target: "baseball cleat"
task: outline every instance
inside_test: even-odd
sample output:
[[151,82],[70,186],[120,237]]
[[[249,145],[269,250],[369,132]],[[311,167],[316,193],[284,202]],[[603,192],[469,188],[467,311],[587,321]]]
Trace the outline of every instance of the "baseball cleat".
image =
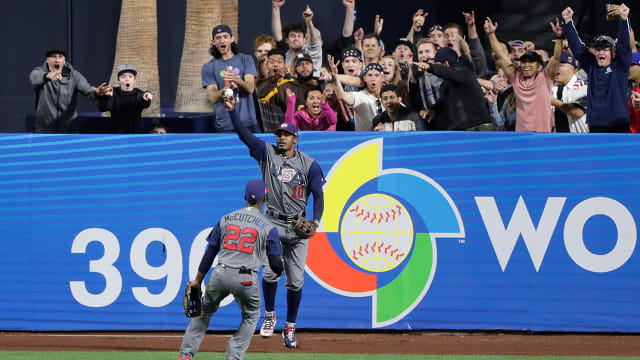
[[290,348],[296,348],[297,346],[296,336],[295,331],[295,323],[289,323],[287,322],[283,332],[284,344],[285,347]]
[[185,354],[181,354],[178,358],[177,360],[191,360],[191,356],[190,358],[189,356]]
[[273,334],[276,323],[276,315],[275,311],[265,311],[264,318],[262,325],[260,329],[260,334],[261,336],[266,338],[272,336]]

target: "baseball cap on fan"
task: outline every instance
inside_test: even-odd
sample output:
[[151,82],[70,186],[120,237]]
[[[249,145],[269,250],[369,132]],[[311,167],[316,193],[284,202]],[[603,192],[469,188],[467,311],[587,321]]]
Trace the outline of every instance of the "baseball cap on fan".
[[298,129],[295,125],[288,123],[284,122],[286,123],[283,123],[277,128],[272,132],[277,135],[281,132],[285,132],[295,136],[296,137],[298,137]]
[[634,52],[636,53],[632,53],[632,59],[631,63],[632,65],[636,65],[640,66],[640,52]]
[[117,74],[118,78],[123,72],[130,72],[135,76],[137,76],[137,70],[135,66],[128,64],[124,64],[117,67]]
[[219,24],[212,29],[212,37],[214,37],[214,39],[217,34],[224,32],[228,33],[231,36],[233,36],[232,31],[230,27],[224,24]]
[[245,193],[245,198],[249,203],[254,204],[261,200],[265,198],[267,192],[265,183],[259,179],[253,179],[248,181],[246,186]]

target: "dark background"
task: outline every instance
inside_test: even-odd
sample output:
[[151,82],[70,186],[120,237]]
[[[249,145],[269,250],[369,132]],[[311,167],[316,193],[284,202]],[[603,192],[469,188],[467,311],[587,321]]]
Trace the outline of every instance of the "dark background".
[[[68,0],[33,0],[11,1],[0,1],[0,31],[4,56],[0,56],[0,66],[5,74],[0,85],[0,132],[25,132],[25,116],[34,113],[35,95],[28,78],[30,71],[44,62],[46,50],[55,45],[67,48],[67,61],[74,65],[94,86],[108,80],[113,66],[121,0],[92,1]],[[615,33],[616,27],[601,21],[589,21],[590,14],[598,14],[593,19],[603,18],[604,0],[571,1],[561,4],[547,0],[532,4],[527,0],[500,0],[483,3],[467,0],[421,1],[357,0],[356,28],[363,27],[366,33],[372,31],[374,15],[381,14],[384,19],[383,39],[388,49],[394,41],[408,32],[415,9],[422,8],[430,12],[425,29],[435,23],[442,24],[453,22],[464,23],[461,13],[475,8],[479,31],[483,37],[481,22],[487,15],[505,19],[501,24],[501,30],[514,33],[520,30],[548,32],[548,19],[566,6],[571,4],[576,12],[575,20],[586,14],[578,27],[589,35],[598,31]],[[173,112],[183,42],[186,6],[185,0],[158,0],[158,33],[159,71],[161,91],[161,107],[163,112]],[[305,4],[309,3],[315,13],[314,23],[322,31],[325,47],[330,46],[341,31],[345,12],[341,0],[289,0],[282,9],[283,26],[300,20]],[[271,0],[239,0],[239,34],[235,34],[242,52],[253,54],[252,40],[259,34],[270,34]],[[97,112],[96,103],[80,96],[79,112]],[[634,21],[632,8],[632,24],[638,24]],[[546,48],[546,43],[537,45]]]

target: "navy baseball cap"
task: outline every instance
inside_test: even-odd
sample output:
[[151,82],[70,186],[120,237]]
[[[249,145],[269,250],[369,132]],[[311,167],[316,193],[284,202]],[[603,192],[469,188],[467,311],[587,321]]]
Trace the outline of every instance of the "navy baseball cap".
[[245,193],[245,199],[251,203],[255,203],[265,198],[267,192],[265,183],[259,179],[254,179],[247,182]]
[[212,37],[214,37],[218,34],[223,32],[227,32],[230,36],[233,36],[231,29],[229,26],[223,24],[219,24],[212,29]]
[[634,52],[636,53],[632,53],[632,59],[631,64],[634,65],[639,65],[640,67],[640,52]]
[[284,122],[286,123],[282,123],[279,127],[274,130],[274,134],[276,134],[276,135],[281,132],[286,132],[297,137],[298,137],[298,129],[295,125],[288,123]]
[[561,55],[561,63],[565,63],[570,64],[576,68],[579,68],[578,62],[572,54],[563,51]]
[[458,56],[456,52],[452,49],[448,47],[444,47],[439,49],[438,49],[435,55],[434,60],[436,62],[447,62],[450,64],[456,64],[458,61]]

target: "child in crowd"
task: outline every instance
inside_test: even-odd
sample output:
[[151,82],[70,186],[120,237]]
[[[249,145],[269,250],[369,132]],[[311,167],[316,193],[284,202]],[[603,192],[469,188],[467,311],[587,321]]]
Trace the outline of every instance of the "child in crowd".
[[305,93],[305,105],[300,110],[296,111],[295,107],[296,99],[294,92],[290,89],[286,88],[288,99],[288,104],[285,116],[285,121],[296,126],[300,130],[325,130],[332,131],[336,130],[337,117],[335,112],[331,108],[320,87],[315,86],[308,89]]
[[142,111],[150,106],[153,95],[149,92],[143,91],[135,87],[136,81],[137,71],[135,67],[128,64],[118,66],[117,73],[119,87],[109,88],[104,96],[97,97],[100,111],[110,111],[113,127],[115,133],[133,133],[136,128],[136,124],[140,121]]

